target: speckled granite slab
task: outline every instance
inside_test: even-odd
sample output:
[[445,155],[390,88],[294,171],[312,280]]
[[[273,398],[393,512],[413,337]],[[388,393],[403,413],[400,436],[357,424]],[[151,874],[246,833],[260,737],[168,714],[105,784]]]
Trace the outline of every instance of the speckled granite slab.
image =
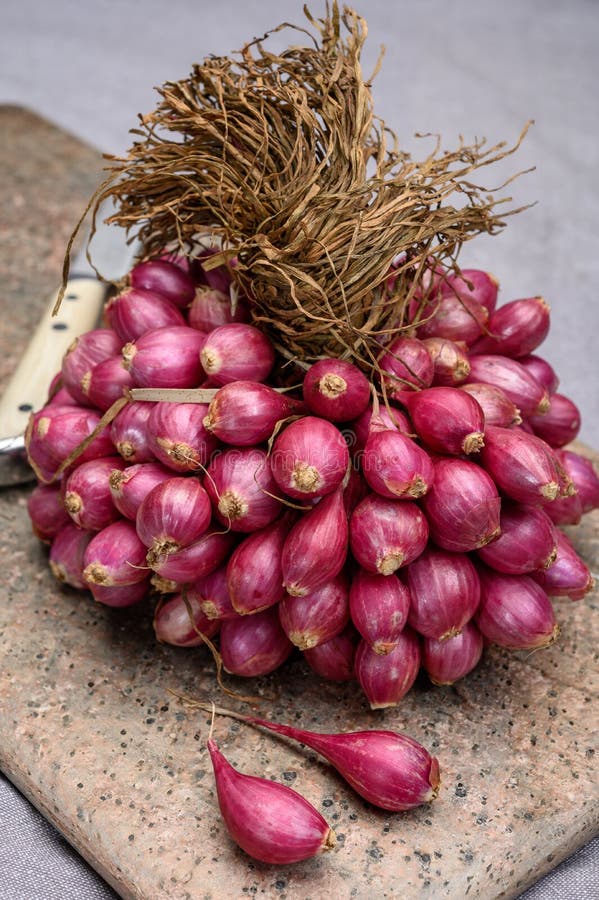
[[[534,654],[492,652],[474,674],[453,689],[418,684],[397,710],[371,714],[354,687],[320,683],[298,659],[271,678],[231,685],[264,696],[260,712],[313,730],[338,730],[381,726],[407,731],[439,755],[443,787],[435,804],[408,814],[391,815],[369,808],[322,762],[287,743],[228,720],[216,720],[215,735],[230,760],[244,771],[273,777],[297,788],[317,806],[337,831],[338,848],[326,856],[292,867],[274,868],[252,862],[229,841],[220,820],[206,751],[207,717],[185,709],[167,693],[169,688],[204,698],[217,697],[211,661],[203,650],[179,650],[155,644],[147,608],[115,611],[94,605],[87,595],[59,588],[47,569],[46,552],[31,535],[25,509],[27,489],[0,491],[0,767],[123,897],[147,900],[260,896],[287,898],[370,897],[481,898],[513,897],[596,833],[599,820],[592,704],[598,690],[596,651],[599,633],[597,594],[578,604],[558,603],[558,616],[564,630],[558,645]],[[55,286],[68,233],[102,169],[97,154],[33,116],[15,108],[0,108],[0,178],[5,190],[0,212],[0,387],[14,365],[46,295]],[[573,532],[578,549],[596,569],[599,561],[599,515],[595,513]]]

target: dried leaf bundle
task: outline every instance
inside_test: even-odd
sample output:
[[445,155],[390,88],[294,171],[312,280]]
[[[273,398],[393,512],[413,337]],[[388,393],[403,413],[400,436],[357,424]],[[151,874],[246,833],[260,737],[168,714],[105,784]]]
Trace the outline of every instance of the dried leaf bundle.
[[[125,159],[112,158],[110,173],[94,199],[97,205],[111,195],[119,210],[112,220],[138,232],[148,257],[174,242],[185,252],[192,252],[200,234],[214,233],[224,250],[212,259],[214,264],[237,258],[233,276],[254,301],[254,319],[286,357],[309,361],[324,355],[350,356],[367,369],[375,363],[382,342],[405,327],[405,311],[428,265],[437,261],[454,269],[462,244],[479,233],[495,233],[505,225],[496,208],[507,199],[498,200],[470,180],[473,172],[515,151],[525,132],[513,148],[501,144],[488,148],[483,140],[446,152],[438,145],[420,162],[400,150],[395,134],[374,113],[370,84],[362,75],[360,59],[367,32],[366,22],[351,9],[340,12],[336,1],[318,21],[305,9],[312,32],[285,24],[276,29],[291,28],[306,42],[278,54],[268,50],[266,37],[248,44],[232,57],[208,57],[183,80],[162,86],[156,111],[140,118],[135,141]],[[400,260],[392,290],[386,282],[392,260]]]

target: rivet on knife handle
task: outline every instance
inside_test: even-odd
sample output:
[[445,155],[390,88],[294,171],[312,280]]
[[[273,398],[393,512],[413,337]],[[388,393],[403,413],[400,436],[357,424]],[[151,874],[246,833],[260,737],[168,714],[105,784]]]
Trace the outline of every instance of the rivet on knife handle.
[[50,381],[60,368],[63,356],[75,338],[96,326],[107,291],[107,285],[92,278],[77,278],[69,281],[59,313],[53,318],[52,311],[56,297],[52,297],[10,381],[0,399],[0,439],[24,433],[30,413],[42,407],[46,400]]

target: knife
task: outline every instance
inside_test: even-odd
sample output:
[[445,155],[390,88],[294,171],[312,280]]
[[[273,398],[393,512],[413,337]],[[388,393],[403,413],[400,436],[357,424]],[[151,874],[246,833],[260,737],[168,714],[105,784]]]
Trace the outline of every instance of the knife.
[[[0,487],[12,486],[34,480],[35,475],[27,464],[24,446],[24,434],[31,413],[40,409],[46,402],[50,382],[61,366],[63,356],[76,337],[97,326],[110,284],[99,281],[87,258],[86,242],[72,260],[69,277],[61,307],[57,315],[51,315],[57,294],[51,297],[28,345],[0,400]],[[98,213],[98,224],[90,245],[90,252],[98,269],[107,279],[116,280],[130,270],[138,244],[127,242],[124,229],[103,223],[112,209],[103,207]]]

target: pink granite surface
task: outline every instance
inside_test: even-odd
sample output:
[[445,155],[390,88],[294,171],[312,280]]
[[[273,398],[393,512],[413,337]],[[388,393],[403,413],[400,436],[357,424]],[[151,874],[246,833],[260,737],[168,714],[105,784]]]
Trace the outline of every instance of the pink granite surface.
[[[180,650],[155,644],[147,605],[118,612],[95,605],[86,594],[61,588],[48,572],[46,551],[31,534],[25,508],[27,488],[0,491],[0,767],[123,897],[147,900],[260,896],[287,898],[364,897],[513,897],[597,832],[599,813],[593,704],[598,692],[596,654],[599,625],[596,593],[577,605],[565,600],[556,604],[563,635],[551,649],[533,654],[492,651],[476,672],[453,688],[434,688],[422,679],[396,710],[371,713],[355,686],[321,683],[298,658],[270,677],[247,682],[231,678],[230,686],[264,696],[259,713],[317,731],[384,726],[408,732],[440,757],[443,789],[432,806],[396,815],[376,811],[356,797],[328,765],[302,749],[229,720],[218,719],[214,734],[230,761],[246,772],[275,778],[299,790],[316,805],[337,832],[338,849],[307,863],[277,868],[250,861],[227,837],[219,816],[206,746],[208,716],[186,709],[168,693],[168,688],[220,703],[210,658],[203,649]],[[0,361],[0,387],[14,365],[46,294],[55,286],[67,234],[101,170],[96,153],[18,108],[0,108],[0,128],[5,137],[0,154],[0,176],[8,189],[0,213],[0,278],[3,321]],[[599,515],[597,511],[572,533],[578,549],[596,572],[599,558]]]

